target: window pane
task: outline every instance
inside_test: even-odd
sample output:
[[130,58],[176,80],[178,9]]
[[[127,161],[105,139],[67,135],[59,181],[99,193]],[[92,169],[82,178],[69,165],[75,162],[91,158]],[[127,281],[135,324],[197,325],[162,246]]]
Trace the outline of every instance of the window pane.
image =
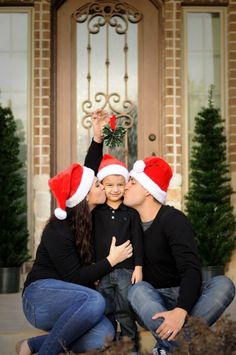
[[193,133],[195,122],[194,120],[201,107],[207,105],[208,93],[211,83],[214,85],[214,97],[216,107],[220,107],[221,101],[220,89],[221,87],[221,55],[220,51],[221,45],[221,39],[220,35],[221,31],[220,24],[220,13],[202,13],[186,13],[187,19],[187,51],[188,99],[188,112],[189,144],[190,152],[192,143]]
[[10,19],[11,15],[9,14],[4,13],[0,13],[0,50],[3,51],[9,51],[10,49]]
[[25,140],[27,136],[28,100],[29,100],[28,89],[28,84],[29,80],[28,75],[28,65],[29,67],[28,58],[29,49],[28,26],[28,13],[4,13],[0,13],[0,101],[3,106],[10,106],[13,111],[13,114],[16,119],[20,119],[25,131]]
[[[4,106],[10,106],[17,123],[18,134],[21,139],[20,152],[20,159],[26,164],[22,173],[27,178],[27,124],[29,116],[28,110],[30,97],[28,88],[29,80],[28,74],[30,46],[28,26],[29,17],[29,13],[10,13],[2,12],[0,15],[0,103]],[[25,200],[27,200],[27,193],[25,196]],[[27,186],[25,186],[26,192],[27,190]]]

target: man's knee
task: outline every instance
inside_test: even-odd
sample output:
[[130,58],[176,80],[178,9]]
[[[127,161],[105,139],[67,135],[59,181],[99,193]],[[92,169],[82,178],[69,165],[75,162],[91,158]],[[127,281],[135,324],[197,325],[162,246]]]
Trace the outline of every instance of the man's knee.
[[235,286],[231,279],[224,275],[221,275],[213,277],[210,281],[212,283],[213,287],[215,286],[220,289],[224,291],[225,293],[230,294],[233,296],[235,295]]
[[223,276],[218,276],[217,278],[222,290],[224,290],[226,296],[227,295],[232,301],[235,295],[235,286],[231,279],[226,276],[221,275]]
[[226,300],[229,305],[232,301],[235,295],[235,286],[231,279],[226,276],[222,275],[221,275],[213,277],[209,282],[210,284],[210,288],[213,288],[217,294],[218,297],[222,297],[221,298]]
[[133,303],[133,302],[138,296],[143,294],[147,288],[149,284],[147,282],[143,281],[141,281],[129,287],[128,294],[128,299],[131,304]]

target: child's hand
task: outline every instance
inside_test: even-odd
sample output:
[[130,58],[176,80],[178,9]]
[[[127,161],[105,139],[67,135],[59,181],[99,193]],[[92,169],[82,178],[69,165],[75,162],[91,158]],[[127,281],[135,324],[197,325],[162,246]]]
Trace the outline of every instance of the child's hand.
[[132,284],[137,283],[141,281],[142,281],[143,276],[142,273],[142,266],[136,266],[134,270],[132,275],[131,282]]
[[99,284],[100,280],[98,280],[94,282],[94,286],[96,286],[96,288]]
[[98,109],[92,115],[92,123],[94,135],[94,141],[98,143],[100,143],[103,141],[103,137],[102,134],[104,126],[108,123],[109,117],[109,116],[108,112]]

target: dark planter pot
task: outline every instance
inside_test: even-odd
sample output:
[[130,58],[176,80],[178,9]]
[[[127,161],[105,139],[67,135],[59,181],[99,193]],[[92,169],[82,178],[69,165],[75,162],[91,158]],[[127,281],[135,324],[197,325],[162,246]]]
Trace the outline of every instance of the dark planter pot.
[[19,292],[20,286],[20,267],[9,267],[1,268],[0,266],[0,293],[15,293]]
[[203,281],[207,281],[213,277],[216,276],[220,275],[224,275],[224,266],[220,265],[215,265],[217,266],[206,266],[202,267],[202,275]]

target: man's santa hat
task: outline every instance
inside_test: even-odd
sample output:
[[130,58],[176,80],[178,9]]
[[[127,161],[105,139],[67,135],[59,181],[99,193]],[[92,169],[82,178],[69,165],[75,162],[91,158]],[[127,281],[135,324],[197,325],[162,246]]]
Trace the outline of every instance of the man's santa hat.
[[106,154],[107,155],[104,155],[99,167],[97,177],[99,181],[101,181],[106,177],[110,175],[120,175],[124,177],[126,182],[127,182],[129,177],[129,173],[126,165],[122,162],[115,158],[114,156]]
[[94,177],[94,172],[91,168],[84,167],[78,164],[72,164],[72,165],[49,180],[48,184],[57,201],[59,207],[54,210],[54,214],[58,219],[62,220],[66,219],[67,215],[66,211],[66,207],[74,207],[78,204],[85,198],[89,191],[93,183]]
[[148,157],[143,160],[139,160],[134,163],[133,168],[130,173],[130,176],[137,180],[155,199],[161,203],[164,203],[166,199],[167,191],[170,181],[172,177],[172,171],[168,163],[162,159],[158,157]]

